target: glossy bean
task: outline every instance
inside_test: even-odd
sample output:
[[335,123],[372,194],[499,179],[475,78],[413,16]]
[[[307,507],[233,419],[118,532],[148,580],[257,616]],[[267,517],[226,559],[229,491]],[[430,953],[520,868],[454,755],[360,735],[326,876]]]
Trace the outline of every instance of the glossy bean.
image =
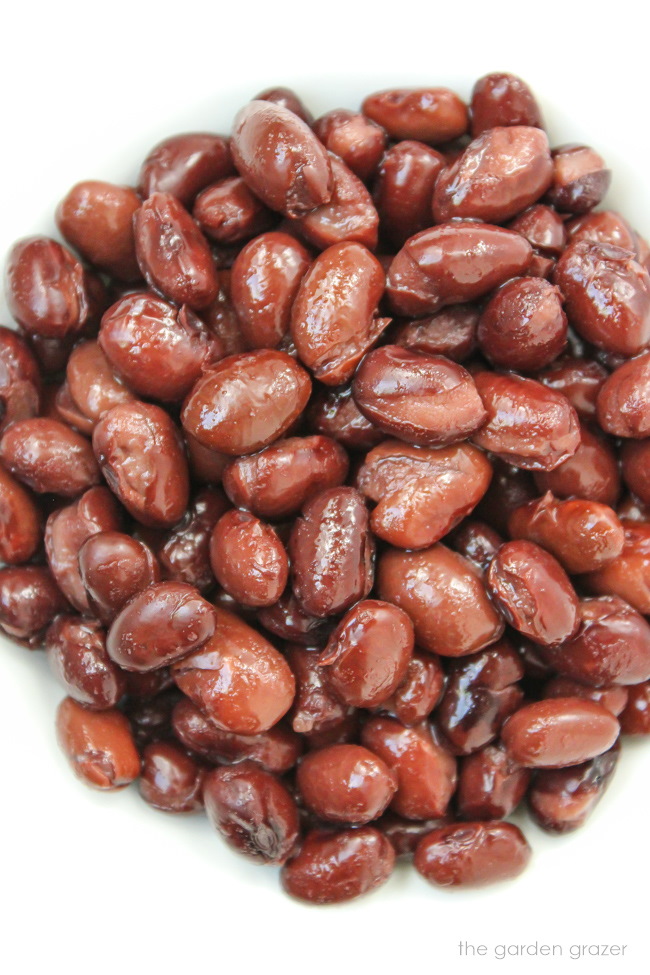
[[203,808],[202,796],[203,774],[196,761],[179,748],[168,742],[153,742],[144,749],[142,756],[142,771],[139,783],[140,794],[148,804],[161,811],[173,813],[191,813]]
[[311,245],[321,250],[345,241],[354,241],[372,250],[377,247],[378,237],[379,216],[369,192],[361,180],[334,153],[329,153],[332,176],[332,190],[330,200],[306,214],[291,221],[291,227]]
[[596,415],[596,403],[599,392],[608,376],[607,371],[597,362],[593,360],[575,358],[570,356],[562,356],[535,377],[538,381],[564,395],[575,409],[581,420],[593,420]]
[[350,385],[331,389],[324,387],[316,391],[308,416],[310,422],[315,431],[332,438],[350,450],[367,450],[384,440],[384,434],[360,412],[352,394],[352,389]]
[[0,630],[8,635],[13,639],[30,647],[37,647],[42,645],[45,629],[57,614],[70,608],[47,567],[35,566],[0,568]]
[[622,733],[628,735],[643,735],[650,734],[650,681],[629,689],[629,700],[620,717],[621,729]]
[[641,441],[624,443],[622,453],[622,475],[626,485],[644,504],[650,504],[650,438]]
[[616,503],[620,492],[620,477],[616,455],[609,442],[582,424],[579,433],[580,443],[574,454],[552,470],[536,471],[534,475],[536,485],[540,492],[551,491],[556,497],[563,498],[576,497],[612,506]]
[[29,561],[38,549],[42,537],[41,516],[36,503],[29,492],[10,474],[0,465],[0,559],[4,564],[15,565]]
[[604,431],[614,436],[637,439],[642,439],[650,436],[650,352],[622,364],[612,373],[600,389],[597,400],[597,415],[599,424]]
[[105,624],[109,624],[131,598],[159,580],[160,572],[157,560],[147,545],[121,532],[109,530],[99,532],[88,537],[80,546],[78,556],[79,573],[86,595],[88,606],[94,615]]
[[491,299],[480,317],[477,334],[478,346],[489,361],[498,368],[525,371],[533,371],[546,367],[556,359],[566,346],[567,320],[562,307],[562,299],[558,288],[539,278],[524,277],[514,279],[502,286]]
[[378,818],[389,804],[397,789],[397,776],[381,759],[362,746],[342,744],[314,751],[303,758],[298,768],[296,780],[299,791],[306,806],[322,820],[339,823],[364,824]]
[[412,89],[393,89],[372,94],[365,98],[362,107],[363,114],[384,128],[392,139],[413,139],[432,144],[445,143],[464,134],[468,127],[468,114],[466,106],[456,94],[447,88],[416,88]]
[[543,691],[543,698],[564,697],[578,697],[592,700],[601,704],[614,715],[618,717],[627,705],[630,689],[624,686],[616,685],[601,687],[590,686],[570,677],[558,676],[553,678],[545,684]]
[[170,530],[155,551],[164,573],[168,578],[191,585],[203,592],[209,590],[215,581],[210,561],[210,541],[215,525],[228,508],[228,503],[222,492],[217,489],[207,487],[199,491],[192,500],[181,521]]
[[437,886],[478,886],[511,879],[519,875],[527,866],[531,856],[531,850],[518,826],[496,820],[486,822],[455,824],[438,828],[420,840],[414,856],[414,866],[426,880]]
[[622,551],[618,557],[607,565],[585,576],[582,580],[589,591],[599,594],[620,596],[640,613],[650,616],[650,525],[646,523],[624,522],[624,543]]
[[99,343],[95,341],[88,341],[75,346],[66,365],[66,380],[71,401],[84,417],[88,419],[91,430],[104,414],[114,407],[134,399],[133,393],[119,379]]
[[211,185],[201,192],[195,201],[192,215],[205,236],[222,245],[237,244],[269,229],[275,222],[275,217],[250,190],[242,178],[233,176]]
[[282,106],[295,114],[304,121],[307,125],[311,126],[314,120],[312,115],[300,98],[292,89],[281,86],[266,89],[255,97],[255,100],[269,101]]
[[560,768],[576,765],[602,754],[612,747],[619,735],[619,722],[604,706],[593,701],[570,697],[548,699],[526,705],[509,718],[502,729],[502,739],[510,757],[524,767],[539,768]]
[[139,191],[145,199],[156,193],[168,193],[173,195],[185,206],[190,206],[197,194],[210,184],[233,174],[234,169],[227,140],[220,136],[204,133],[188,133],[170,137],[162,141],[151,150],[142,164],[139,177]]
[[62,200],[56,211],[57,226],[66,241],[90,263],[126,282],[136,281],[141,277],[136,258],[132,216],[142,203],[139,196],[132,188],[99,181],[84,181],[75,185]]
[[281,597],[288,580],[289,567],[286,551],[273,528],[248,512],[233,510],[222,515],[213,529],[210,545],[210,562],[217,581],[241,606],[271,606]]
[[332,622],[326,618],[317,617],[305,612],[293,593],[292,589],[288,587],[278,601],[270,607],[263,607],[258,610],[257,615],[258,622],[269,632],[281,639],[309,646],[321,646],[326,643],[333,626]]
[[128,785],[140,775],[140,758],[135,746],[128,719],[115,708],[99,711],[89,709],[68,697],[63,700],[58,709],[56,719],[56,731],[59,745],[77,777],[87,785],[102,790],[118,790]]
[[449,540],[450,546],[461,555],[482,575],[487,571],[492,560],[504,540],[497,531],[482,521],[471,519],[465,521],[452,535]]
[[419,724],[427,718],[440,701],[444,689],[445,675],[438,658],[429,653],[420,652],[416,650],[409,661],[405,676],[392,696],[382,702],[378,710],[395,717],[405,726],[412,727]]
[[89,441],[58,421],[41,417],[16,422],[5,432],[0,441],[0,458],[9,471],[38,493],[48,493],[74,498],[100,481],[100,472]]
[[473,352],[476,344],[476,335],[480,314],[479,307],[470,304],[451,305],[428,317],[407,322],[398,327],[393,336],[394,343],[416,351],[443,356],[456,362],[462,362]]
[[614,774],[619,756],[619,747],[615,747],[587,762],[566,769],[540,770],[536,774],[528,796],[528,807],[533,818],[541,828],[554,833],[564,833],[572,831],[582,826],[604,794]]
[[401,248],[409,238],[431,226],[431,201],[436,180],[445,165],[444,155],[420,142],[406,139],[390,147],[381,160],[373,192],[376,207],[380,216],[382,232],[394,247]]
[[596,211],[571,219],[566,225],[569,242],[585,240],[597,243],[608,244],[628,250],[636,256],[638,255],[637,246],[637,236],[624,217],[612,210]]
[[576,214],[585,213],[601,202],[609,187],[611,180],[611,171],[607,169],[601,156],[587,145],[568,144],[553,150],[553,180],[548,195],[549,201],[561,212]]
[[473,754],[463,758],[460,763],[457,796],[458,815],[465,820],[481,820],[502,819],[509,815],[519,806],[525,795],[531,780],[531,771],[520,767],[514,763],[500,744],[490,744]]
[[26,341],[11,329],[0,325],[0,434],[13,422],[38,416],[41,396],[41,378],[38,364]]
[[119,702],[126,689],[125,676],[107,655],[105,643],[105,633],[99,621],[71,615],[59,615],[49,627],[45,636],[45,648],[50,666],[55,676],[73,699],[85,706],[101,710],[113,707]]
[[540,110],[535,98],[528,85],[520,78],[512,74],[504,73],[492,73],[482,77],[475,83],[472,93],[470,106],[471,114],[471,130],[474,137],[497,126],[517,125],[543,127],[543,122]]
[[373,176],[382,157],[386,142],[386,134],[381,126],[361,114],[352,112],[346,109],[337,109],[328,112],[316,120],[313,126],[314,132],[328,150],[338,156],[361,180],[366,181]]
[[293,645],[284,651],[296,681],[296,694],[290,714],[291,724],[294,731],[303,734],[326,732],[339,726],[349,713],[349,709],[333,691],[327,678],[327,672],[320,664],[317,649]]

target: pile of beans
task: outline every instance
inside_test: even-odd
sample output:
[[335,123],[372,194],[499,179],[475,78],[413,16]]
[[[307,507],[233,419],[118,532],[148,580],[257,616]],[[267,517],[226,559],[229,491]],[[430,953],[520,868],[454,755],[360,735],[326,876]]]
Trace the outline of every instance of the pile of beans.
[[611,177],[601,156],[583,144],[550,149],[537,103],[524,81],[497,73],[476,82],[469,106],[447,88],[385,91],[366,97],[360,112],[336,109],[316,120],[287,88],[264,91],[237,114],[231,138],[202,132],[172,136],[149,152],[134,188],[93,181],[76,184],[58,207],[56,219],[64,244],[42,236],[19,240],[7,258],[6,293],[18,330],[0,329],[0,618],[1,630],[31,650],[42,647],[67,694],[55,721],[60,745],[78,777],[97,789],[118,790],[137,779],[143,800],[166,813],[203,810],[230,847],[260,863],[280,864],[284,890],[309,902],[348,900],[382,885],[402,856],[435,885],[481,884],[514,877],[528,864],[531,848],[509,816],[524,803],[541,828],[559,834],[582,826],[609,784],[619,755],[619,734],[650,734],[650,489],[650,248],[624,218],[600,205]]

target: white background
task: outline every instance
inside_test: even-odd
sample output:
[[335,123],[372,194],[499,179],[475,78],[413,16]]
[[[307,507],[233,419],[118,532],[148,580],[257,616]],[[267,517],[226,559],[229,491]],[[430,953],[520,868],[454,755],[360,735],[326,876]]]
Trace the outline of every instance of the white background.
[[[517,882],[473,892],[439,892],[403,867],[379,893],[341,908],[310,909],[280,894],[275,869],[256,867],[226,851],[205,820],[168,817],[144,805],[135,789],[107,795],[92,792],[73,779],[53,740],[53,715],[61,694],[41,657],[4,642],[0,649],[0,837],[0,970],[8,973],[67,972],[239,973],[284,971],[305,973],[550,971],[647,971],[650,777],[650,741],[629,744],[611,790],[584,831],[558,840],[526,826],[536,856],[528,872]],[[269,84],[293,84],[316,114],[340,106],[356,107],[365,92],[392,84],[451,84],[467,97],[474,79],[491,70],[511,70],[524,76],[540,95],[553,143],[586,140],[604,152],[615,173],[610,199],[645,235],[650,235],[649,147],[647,105],[647,26],[628,4],[565,3],[433,2],[247,2],[36,2],[4,7],[0,64],[3,139],[0,155],[0,256],[19,235],[52,231],[54,205],[72,184],[83,177],[132,182],[148,149],[166,134],[196,129],[226,131],[239,104]],[[488,945],[545,942],[563,945],[564,959],[459,959],[459,940]],[[624,958],[569,960],[569,946],[582,943],[628,944]]]

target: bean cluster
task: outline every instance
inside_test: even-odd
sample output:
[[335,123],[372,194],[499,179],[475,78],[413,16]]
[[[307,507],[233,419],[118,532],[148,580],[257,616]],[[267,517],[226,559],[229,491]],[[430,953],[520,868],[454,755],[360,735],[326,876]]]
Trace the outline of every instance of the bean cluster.
[[469,106],[447,88],[391,90],[366,97],[360,112],[337,109],[316,120],[287,88],[264,91],[237,114],[231,138],[201,132],[170,137],[149,152],[135,189],[92,180],[74,186],[55,214],[63,242],[39,236],[18,241],[7,258],[6,293],[18,329],[0,329],[0,627],[29,649],[43,648],[67,695],[56,716],[57,738],[75,773],[90,786],[113,791],[137,780],[144,800],[166,813],[204,811],[228,844],[255,861],[282,865],[282,883],[290,895],[320,904],[346,900],[380,886],[403,856],[433,885],[483,884],[519,875],[531,855],[522,831],[507,819],[523,802],[542,829],[561,834],[583,825],[617,767],[620,734],[650,734],[650,406],[650,249],[622,216],[600,205],[611,176],[598,152],[581,144],[550,149],[537,103],[525,83],[510,74],[492,74],[476,82]]

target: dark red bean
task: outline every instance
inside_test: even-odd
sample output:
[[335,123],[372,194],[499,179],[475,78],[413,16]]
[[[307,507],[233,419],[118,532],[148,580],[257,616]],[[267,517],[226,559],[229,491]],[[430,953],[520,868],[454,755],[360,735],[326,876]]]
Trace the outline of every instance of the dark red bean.
[[415,651],[410,660],[404,678],[393,695],[382,703],[379,710],[394,716],[407,727],[418,725],[428,717],[439,702],[443,692],[445,676],[440,661],[431,654]]
[[640,613],[650,616],[650,523],[630,522],[624,523],[625,540],[621,554],[613,561],[584,577],[582,581],[590,591],[600,594],[620,596]]
[[470,107],[471,113],[471,130],[474,137],[497,126],[532,126],[543,128],[543,122],[540,110],[535,98],[528,85],[521,79],[513,74],[503,73],[491,73],[478,80],[473,88]]
[[314,732],[325,732],[338,727],[348,714],[350,710],[334,693],[327,678],[327,671],[320,665],[318,652],[313,648],[307,649],[300,646],[291,646],[285,651],[288,661],[296,680],[296,694],[290,714],[292,727],[296,733],[307,734]]
[[13,639],[30,647],[37,647],[42,644],[45,630],[57,613],[65,611],[69,606],[47,568],[38,566],[23,566],[0,569],[0,630],[8,635]]
[[601,687],[588,686],[577,680],[568,677],[559,676],[552,678],[543,688],[543,698],[566,697],[579,697],[595,701],[601,704],[617,717],[622,713],[627,704],[629,696],[629,688],[616,685]]
[[456,94],[447,88],[421,88],[417,89],[394,89],[380,92],[367,96],[362,105],[363,114],[384,128],[393,139],[414,139],[427,143],[435,144],[448,142],[464,134],[468,127],[468,115],[466,106]]
[[449,821],[448,817],[442,817],[421,821],[408,820],[388,812],[374,824],[390,842],[394,849],[397,858],[411,860],[420,839],[439,826],[446,825]]
[[394,332],[393,339],[396,344],[417,351],[446,357],[456,362],[461,362],[468,358],[476,345],[476,335],[480,314],[478,307],[471,304],[463,304],[449,306],[426,318],[404,323]]
[[212,183],[231,175],[234,169],[227,140],[220,136],[203,133],[191,133],[173,136],[164,140],[152,149],[142,164],[139,179],[139,190],[145,199],[156,193],[168,193],[173,195],[185,206],[190,206],[197,194]]
[[243,108],[235,119],[231,144],[234,162],[239,172],[254,193],[268,206],[289,216],[299,216],[329,201],[332,190],[332,177],[330,163],[326,150],[305,122],[291,111],[276,103],[256,99]]
[[37,550],[41,542],[42,529],[40,512],[30,493],[21,486],[4,468],[0,466],[0,559],[4,564],[14,565],[29,561]]
[[303,758],[298,768],[296,779],[299,791],[307,807],[321,819],[338,823],[364,824],[378,818],[389,804],[397,789],[397,777],[383,761],[366,748],[356,745],[341,744],[313,751]]
[[309,423],[318,432],[334,439],[350,450],[368,450],[383,440],[383,433],[360,412],[353,397],[351,386],[345,386],[334,389],[322,388],[317,390],[308,414]]
[[332,628],[332,621],[311,615],[304,611],[289,587],[274,606],[260,608],[257,613],[257,620],[266,630],[284,640],[311,646],[321,646],[326,643]]
[[537,768],[560,768],[576,765],[602,754],[612,747],[619,735],[619,724],[616,718],[602,705],[590,700],[570,697],[543,700],[524,706],[507,720],[502,729],[502,740],[511,758],[522,766]]
[[619,366],[605,382],[598,393],[597,410],[598,421],[603,430],[614,436],[638,439],[642,439],[650,436],[650,353],[646,353]]
[[609,210],[591,212],[573,219],[565,225],[570,243],[582,240],[611,245],[626,249],[638,257],[637,235],[625,219],[615,211]]
[[257,451],[282,436],[299,416],[309,399],[311,384],[308,374],[286,353],[274,350],[260,350],[225,358],[202,377],[195,385],[183,408],[182,417],[183,426],[203,445],[213,450],[236,456]]
[[493,462],[493,476],[488,490],[479,504],[476,514],[502,535],[506,535],[508,518],[511,512],[539,495],[532,475],[528,472],[512,466],[494,457]]
[[484,423],[486,412],[471,376],[463,367],[441,356],[434,356],[393,345],[388,345],[369,353],[362,362],[353,381],[353,394],[358,407],[374,424],[388,434],[418,445],[429,446],[443,445],[464,439]]
[[568,144],[553,150],[553,162],[554,166],[553,181],[548,194],[548,199],[559,211],[577,214],[585,213],[601,202],[609,187],[611,180],[611,171],[607,169],[601,156],[588,146],[574,144]]
[[213,529],[210,545],[210,562],[217,581],[241,606],[270,606],[277,602],[286,587],[289,571],[287,554],[278,536],[272,527],[248,512],[233,509],[223,514]]
[[527,371],[532,371],[546,367],[557,358],[566,346],[567,320],[562,308],[562,299],[558,288],[539,278],[524,277],[514,279],[506,284],[494,295],[481,315],[478,327],[477,337],[479,348],[492,364],[499,368]]
[[[134,399],[133,394],[114,373],[113,368],[98,342],[88,341],[76,346],[71,353],[66,369],[66,380],[71,401],[88,420],[91,429],[98,420],[113,407]],[[61,402],[57,397],[57,403],[61,409]]]
[[221,245],[237,244],[269,229],[275,222],[275,217],[250,190],[242,178],[233,176],[213,184],[202,191],[196,199],[192,213],[195,220],[204,234]]
[[526,270],[532,256],[530,244],[520,235],[500,227],[474,222],[452,222],[423,231],[410,238],[392,261],[388,275],[387,290],[393,310],[399,315],[418,317],[434,313],[446,305],[473,301]]
[[91,708],[102,709],[114,707],[126,691],[126,677],[107,655],[105,643],[105,633],[99,621],[71,615],[59,615],[48,628],[45,638],[45,646],[51,669],[71,697],[78,702]]
[[314,132],[329,151],[342,159],[345,164],[360,180],[367,181],[373,176],[382,157],[386,143],[386,134],[381,127],[361,114],[352,112],[346,109],[336,109],[328,112],[316,120],[313,126]]
[[382,232],[393,246],[400,248],[409,238],[431,226],[431,201],[436,180],[445,165],[445,159],[442,154],[420,142],[407,140],[390,147],[382,159],[374,186],[374,199],[381,221]]
[[132,188],[98,181],[85,181],[75,185],[62,200],[56,211],[56,220],[59,230],[67,242],[90,263],[126,282],[137,281],[141,275],[136,259],[132,216],[142,203],[138,195]]
[[607,371],[596,361],[565,356],[555,361],[547,369],[536,376],[538,381],[562,394],[567,398],[582,420],[590,420],[595,418],[597,396],[608,375]]
[[182,691],[221,729],[243,735],[255,735],[269,730],[286,714],[292,704],[295,692],[295,679],[284,657],[258,633],[232,613],[217,607],[212,607],[216,623],[213,636],[198,650],[176,663],[172,669],[174,679]]
[[233,849],[260,863],[283,863],[291,852],[299,836],[299,820],[297,806],[286,787],[270,773],[251,762],[243,762],[233,767],[212,770],[205,776],[203,790],[206,812],[211,823]]
[[184,430],[184,439],[187,450],[190,473],[196,481],[207,485],[220,484],[224,471],[231,459],[228,455],[213,451],[199,443],[191,434]]
[[309,750],[314,750],[329,747],[335,744],[348,744],[357,742],[359,737],[359,713],[348,710],[345,716],[336,723],[326,728],[305,733],[304,738]]
[[321,617],[332,615],[342,612],[367,595],[372,587],[374,572],[374,545],[369,529],[369,515],[362,497],[354,488],[342,487],[323,491],[308,502],[293,527],[288,548],[292,564],[292,580],[294,592],[300,604],[307,613]]
[[203,808],[202,795],[203,773],[195,761],[185,752],[169,742],[152,742],[144,749],[142,759],[142,771],[139,783],[140,794],[148,804],[161,811],[173,813],[191,813]]
[[347,901],[372,891],[386,882],[393,870],[395,853],[388,839],[377,829],[367,826],[362,828],[336,831],[313,831],[307,834],[295,856],[283,867],[281,878],[284,891],[297,899],[318,904],[329,904]]
[[[54,387],[46,387],[46,405],[43,412],[46,417],[61,423],[66,427],[71,427],[85,437],[91,437],[94,427],[94,421],[83,414],[72,398],[68,383],[64,382],[59,388],[55,390],[55,396],[51,398]],[[128,401],[134,397],[129,396],[123,401]]]
[[622,733],[628,735],[643,735],[650,734],[650,681],[642,684],[629,688],[629,700],[620,717],[621,729]]
[[514,230],[526,238],[532,246],[538,262],[553,261],[560,256],[566,245],[567,233],[564,222],[559,214],[551,207],[541,204],[535,204],[522,212],[508,224],[509,229]]
[[214,582],[214,577],[210,561],[210,541],[215,524],[228,508],[228,503],[222,492],[212,488],[204,488],[196,494],[182,519],[166,536],[157,549],[157,555],[165,575],[173,580],[187,583],[204,592],[211,588]]
[[535,472],[535,483],[540,492],[551,491],[556,497],[565,498],[573,496],[611,506],[615,504],[620,492],[620,478],[616,455],[609,443],[585,426],[580,425],[580,443],[574,454],[553,470]]
[[[122,709],[130,721],[135,743],[141,753],[149,745],[156,742],[170,742],[173,738],[171,719],[174,707],[181,695],[179,691],[175,688],[161,690],[153,696],[143,697],[132,697],[132,681],[134,674],[124,673],[127,679],[127,697]],[[162,675],[166,680],[170,679],[169,671],[164,668],[156,672],[151,672],[144,676]],[[160,687],[160,678],[156,677],[158,681]]]
[[247,346],[242,333],[241,324],[232,302],[231,289],[231,270],[219,270],[219,293],[213,302],[205,308],[201,309],[201,316],[209,330],[221,344],[225,355],[233,355],[245,351]]
[[504,539],[492,528],[483,522],[476,520],[466,520],[452,535],[449,540],[450,546],[465,558],[482,575],[486,572],[499,547],[503,544]]
[[627,487],[645,504],[650,504],[650,438],[642,441],[624,443],[622,451],[622,474]]
[[128,785],[140,775],[140,758],[135,746],[128,719],[115,708],[99,711],[88,709],[69,697],[61,702],[56,715],[56,729],[59,746],[71,765],[76,776],[89,786],[103,790],[118,790]]
[[79,548],[78,560],[80,577],[84,587],[89,608],[104,624],[109,624],[131,598],[159,580],[160,574],[158,562],[146,544],[118,531],[102,531],[87,538]]
[[290,88],[280,86],[267,89],[255,96],[255,100],[259,100],[268,101],[279,105],[299,116],[307,125],[311,126],[313,122],[313,116],[305,106],[297,94]]
[[462,758],[460,762],[457,797],[458,815],[464,820],[481,820],[502,819],[509,815],[519,806],[525,795],[531,779],[531,772],[514,763],[500,744],[490,744],[473,754]]
[[609,785],[615,771],[619,755],[619,746],[615,747],[588,762],[570,768],[537,771],[528,798],[528,804],[531,815],[540,827],[552,833],[564,833],[572,831],[582,826],[599,801]]
[[435,829],[420,841],[415,852],[414,864],[419,873],[430,883],[440,886],[478,886],[510,879],[519,875],[527,866],[531,856],[531,850],[518,826],[496,820],[486,822],[454,824]]
[[0,434],[13,422],[33,417],[39,413],[41,385],[41,381],[38,363],[26,342],[15,331],[0,325]]
[[51,419],[40,417],[15,422],[4,434],[0,442],[0,457],[7,468],[17,477],[38,493],[50,493],[74,498],[100,481],[100,473],[90,442],[63,424]]
[[377,587],[380,598],[397,605],[408,613],[415,627],[416,644],[425,650],[444,656],[462,656],[474,653],[494,642],[501,636],[504,628],[503,622],[492,606],[480,577],[467,561],[441,544],[437,544],[427,550],[419,552],[386,551],[379,560],[377,572]]

